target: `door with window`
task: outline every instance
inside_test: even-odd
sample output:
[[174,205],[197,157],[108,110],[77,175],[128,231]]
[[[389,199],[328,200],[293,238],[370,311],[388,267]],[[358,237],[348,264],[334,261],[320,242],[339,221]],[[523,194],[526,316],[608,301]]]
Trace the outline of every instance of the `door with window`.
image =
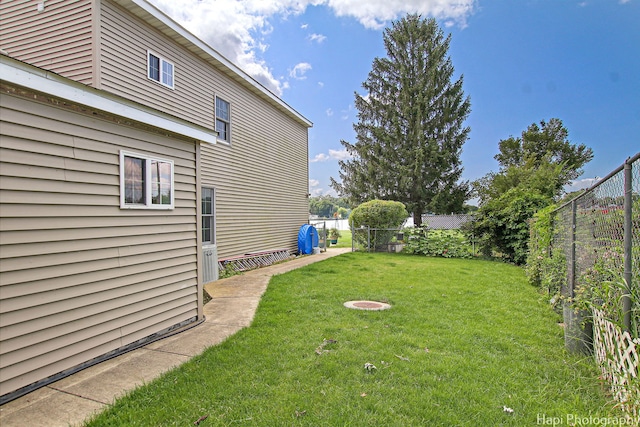
[[215,189],[203,186],[202,191],[201,223],[202,233],[203,257],[202,276],[205,284],[219,279],[219,271],[216,241],[215,212]]
[[203,245],[212,245],[216,244],[215,212],[215,192],[214,188],[204,187],[202,189],[202,241]]

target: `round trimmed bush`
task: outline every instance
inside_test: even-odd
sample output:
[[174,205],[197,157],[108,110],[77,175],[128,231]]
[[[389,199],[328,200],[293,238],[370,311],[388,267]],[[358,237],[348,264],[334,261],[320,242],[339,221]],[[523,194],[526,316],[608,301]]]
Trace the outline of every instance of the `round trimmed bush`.
[[[374,248],[378,246],[388,244],[397,231],[408,217],[408,213],[403,203],[395,201],[377,200],[372,200],[361,204],[352,210],[349,220],[349,224],[354,232],[354,239],[361,245],[369,245]],[[371,235],[364,232],[358,232],[362,227],[367,227],[374,230]]]

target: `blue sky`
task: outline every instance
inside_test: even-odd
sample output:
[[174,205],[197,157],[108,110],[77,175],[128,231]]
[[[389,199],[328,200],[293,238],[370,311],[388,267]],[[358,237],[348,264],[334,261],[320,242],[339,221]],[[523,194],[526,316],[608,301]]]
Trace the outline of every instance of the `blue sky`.
[[457,76],[464,75],[464,92],[471,97],[472,111],[466,123],[471,129],[470,138],[462,149],[463,179],[473,180],[499,168],[494,157],[500,140],[519,135],[530,124],[555,117],[561,119],[569,131],[569,140],[590,146],[596,155],[574,187],[585,187],[623,163],[624,159],[640,151],[640,0],[315,0],[151,0],[154,4],[248,73],[315,124],[309,131],[310,191],[312,195],[335,194],[329,187],[329,177],[339,178],[338,160],[346,156],[339,140],[356,141],[352,125],[358,118],[354,106],[354,91],[363,94],[361,86],[366,79],[374,58],[385,56],[382,40],[383,29],[392,21],[412,12],[435,17],[446,34],[452,33],[450,54]]

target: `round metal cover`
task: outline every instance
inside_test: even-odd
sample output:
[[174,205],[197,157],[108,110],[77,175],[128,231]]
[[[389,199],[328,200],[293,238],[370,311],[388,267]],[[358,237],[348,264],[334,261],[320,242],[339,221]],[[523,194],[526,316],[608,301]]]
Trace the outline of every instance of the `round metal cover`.
[[373,301],[365,301],[359,300],[361,301],[349,301],[344,303],[344,307],[355,309],[376,311],[381,310],[385,310],[391,308],[389,304],[381,302]]

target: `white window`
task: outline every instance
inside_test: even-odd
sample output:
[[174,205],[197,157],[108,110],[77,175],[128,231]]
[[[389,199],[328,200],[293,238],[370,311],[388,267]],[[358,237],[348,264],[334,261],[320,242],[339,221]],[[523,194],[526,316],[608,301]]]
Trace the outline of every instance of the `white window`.
[[174,163],[170,160],[161,159],[135,153],[120,151],[120,208],[125,209],[174,209]]
[[153,53],[148,51],[148,78],[170,88],[174,89],[174,64],[159,56]]
[[216,244],[215,212],[215,190],[212,188],[202,187],[202,202],[202,244]]
[[225,101],[220,98],[216,96],[215,101],[215,110],[216,124],[215,129],[218,133],[218,139],[222,140],[228,143],[231,143],[230,136],[230,106],[229,102]]

